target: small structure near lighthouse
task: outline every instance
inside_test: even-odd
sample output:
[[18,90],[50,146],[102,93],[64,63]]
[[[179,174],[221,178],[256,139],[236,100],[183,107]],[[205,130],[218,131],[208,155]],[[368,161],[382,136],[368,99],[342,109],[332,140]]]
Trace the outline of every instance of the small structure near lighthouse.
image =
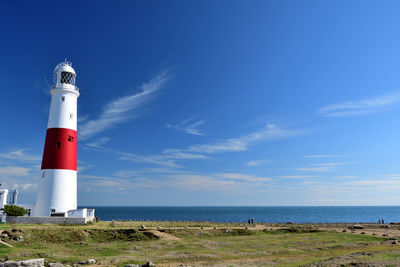
[[71,63],[65,60],[57,65],[54,71],[54,79],[51,91],[51,101],[41,169],[41,176],[36,200],[33,205],[28,205],[18,204],[29,210],[30,216],[13,218],[15,222],[24,223],[58,223],[62,222],[73,223],[85,223],[94,219],[94,209],[77,209],[77,100],[80,94],[79,89],[76,85],[76,74]]

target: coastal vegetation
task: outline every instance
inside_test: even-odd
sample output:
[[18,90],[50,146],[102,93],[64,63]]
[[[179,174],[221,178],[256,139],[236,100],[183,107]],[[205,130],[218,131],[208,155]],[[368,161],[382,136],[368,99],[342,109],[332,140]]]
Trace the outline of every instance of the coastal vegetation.
[[8,216],[22,216],[28,213],[28,212],[25,208],[15,205],[4,205],[3,209],[4,213]]
[[124,266],[128,264],[141,264],[150,261],[160,266],[177,266],[181,264],[193,266],[211,265],[216,264],[226,266],[254,265],[263,266],[294,266],[326,264],[349,264],[363,262],[389,264],[396,264],[400,257],[400,247],[393,236],[400,232],[396,225],[389,228],[381,228],[375,224],[365,225],[363,229],[354,230],[351,225],[337,224],[304,225],[286,224],[265,224],[250,226],[237,223],[180,222],[101,222],[84,225],[38,225],[4,224],[0,226],[1,240],[12,247],[0,244],[0,261],[43,258],[48,262],[58,262],[71,265],[92,258],[104,266]]

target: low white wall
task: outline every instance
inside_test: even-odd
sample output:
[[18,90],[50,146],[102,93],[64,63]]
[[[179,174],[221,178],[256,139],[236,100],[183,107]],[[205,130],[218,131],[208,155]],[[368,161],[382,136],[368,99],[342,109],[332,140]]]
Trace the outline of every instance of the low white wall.
[[19,216],[7,216],[6,221],[7,223],[11,223],[32,224],[85,224],[89,222],[93,221],[93,217],[76,218],[60,217],[39,217]]

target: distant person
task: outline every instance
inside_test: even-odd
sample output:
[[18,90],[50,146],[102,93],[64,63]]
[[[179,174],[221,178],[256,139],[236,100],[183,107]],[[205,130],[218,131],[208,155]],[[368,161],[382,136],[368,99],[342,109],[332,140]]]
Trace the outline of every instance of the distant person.
[[251,223],[250,217],[248,220],[248,225],[252,224]]
[[251,220],[252,225],[254,226],[255,224],[255,219],[253,217]]
[[379,224],[381,224],[381,220],[379,218],[378,223]]

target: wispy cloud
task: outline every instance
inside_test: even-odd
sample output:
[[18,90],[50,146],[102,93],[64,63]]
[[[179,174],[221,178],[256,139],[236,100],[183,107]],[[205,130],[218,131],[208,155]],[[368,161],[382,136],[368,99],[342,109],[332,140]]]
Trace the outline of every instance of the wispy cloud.
[[229,190],[237,184],[233,181],[225,180],[218,179],[212,176],[205,175],[191,174],[180,174],[176,175],[170,176],[169,184],[174,187],[179,188],[186,190],[198,191],[207,190]]
[[18,150],[14,150],[7,153],[0,153],[0,158],[15,160],[24,161],[40,161],[41,159],[42,158],[38,155],[31,154],[24,152],[28,150],[29,149],[16,149]]
[[13,189],[17,189],[21,191],[34,191],[38,188],[39,184],[37,183],[14,183],[12,186]]
[[259,177],[251,175],[238,173],[220,173],[216,175],[223,178],[226,178],[236,180],[248,181],[255,182],[259,182],[272,181],[273,179],[266,177]]
[[269,124],[265,127],[242,137],[228,139],[215,143],[194,145],[183,148],[166,149],[157,155],[141,155],[113,150],[102,146],[97,142],[93,143],[87,147],[94,149],[100,149],[105,152],[114,153],[120,155],[119,159],[134,162],[139,162],[159,165],[164,167],[179,168],[183,167],[176,162],[180,160],[199,159],[207,159],[211,154],[220,153],[237,152],[247,150],[252,145],[258,143],[265,142],[292,137],[302,135],[308,133],[308,130],[291,129],[287,128],[281,128],[273,124]]
[[122,190],[136,190],[142,188],[173,188],[194,191],[220,191],[236,189],[239,190],[244,187],[259,187],[264,185],[268,185],[272,183],[273,179],[266,177],[262,177],[241,173],[200,173],[185,171],[172,171],[168,169],[146,169],[142,170],[121,170],[116,172],[113,177],[108,177],[88,175],[79,175],[81,183],[84,187],[109,187],[122,188]]
[[287,175],[285,176],[280,176],[280,178],[289,179],[300,179],[313,178],[317,178],[320,176],[310,175]]
[[120,159],[123,160],[135,162],[139,162],[146,163],[154,164],[166,167],[178,168],[182,167],[176,163],[174,159],[171,159],[162,155],[153,155],[143,156],[131,153],[119,152],[115,152],[121,155]]
[[313,164],[309,167],[305,167],[297,168],[298,171],[302,171],[317,172],[330,172],[336,170],[336,168],[338,165],[342,165],[346,163],[338,162],[334,162],[336,163],[319,163]]
[[194,152],[211,154],[216,153],[229,152],[242,151],[247,150],[249,146],[259,142],[264,142],[286,138],[295,136],[302,135],[308,132],[307,130],[301,130],[289,129],[281,128],[274,124],[267,124],[264,128],[244,136],[236,138],[232,138],[219,142],[220,143],[208,144],[194,145],[189,147],[188,150]]
[[149,82],[142,84],[139,88],[140,92],[135,94],[118,98],[110,102],[104,107],[103,111],[97,119],[89,119],[84,121],[83,124],[79,125],[79,137],[81,140],[85,140],[93,136],[129,119],[139,116],[139,110],[154,97],[159,90],[166,84],[170,77],[167,70],[164,70]]
[[203,124],[204,124],[204,121],[202,120],[195,120],[194,116],[189,118],[177,124],[166,124],[167,127],[170,128],[185,132],[189,134],[203,136],[201,135],[205,135],[198,127]]
[[303,157],[305,158],[330,158],[345,157],[342,155],[325,155],[322,154],[318,155],[307,155]]
[[27,176],[30,170],[31,169],[23,167],[15,166],[9,166],[5,167],[0,167],[0,177],[4,177],[13,176],[11,177],[18,176]]
[[111,140],[110,139],[109,137],[100,137],[102,138],[97,138],[96,141],[89,143],[85,144],[89,147],[94,148],[104,148],[104,146],[102,145],[104,145]]
[[396,104],[400,102],[400,91],[395,93],[387,94],[379,96],[372,98],[349,102],[338,103],[326,106],[319,109],[318,112],[323,115],[331,117],[340,117],[357,116],[369,114],[379,112],[388,106]]
[[245,165],[249,167],[254,167],[264,165],[270,163],[270,160],[255,160],[251,161],[246,162],[246,164]]
[[359,180],[346,182],[340,183],[343,185],[362,186],[380,186],[389,185],[399,187],[400,185],[400,181],[396,180],[386,180],[380,179],[378,180]]

